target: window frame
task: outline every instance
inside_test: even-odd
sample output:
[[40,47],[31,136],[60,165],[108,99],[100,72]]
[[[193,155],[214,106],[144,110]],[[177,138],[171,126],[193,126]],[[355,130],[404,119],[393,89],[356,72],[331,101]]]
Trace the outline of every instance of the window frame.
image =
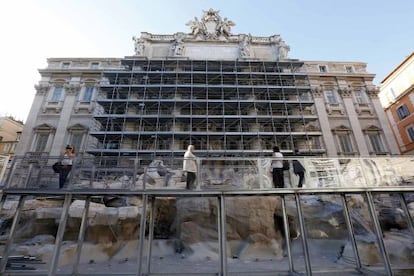
[[58,102],[62,99],[63,91],[63,86],[55,86],[50,99],[51,102]]
[[406,104],[403,104],[397,108],[396,109],[396,113],[399,119],[402,120],[409,116],[410,114],[410,113]]
[[36,137],[34,145],[34,151],[37,152],[45,152],[47,148],[48,142],[50,135],[50,133],[48,132],[38,132],[37,134],[36,132]]
[[325,101],[329,104],[338,104],[339,102],[338,97],[335,91],[336,90],[326,90],[324,91]]
[[319,72],[322,73],[327,73],[328,71],[328,69],[326,65],[318,65]]
[[353,67],[354,66],[345,66],[345,69],[346,73],[354,73],[355,71]]
[[354,145],[353,145],[350,133],[344,132],[339,132],[337,133],[336,134],[337,138],[339,147],[341,153],[347,154],[351,154],[355,153],[354,149]]
[[370,147],[373,153],[383,153],[387,150],[385,150],[385,146],[383,140],[381,136],[381,133],[377,132],[370,132],[366,134],[369,142],[370,143]]
[[92,69],[98,69],[100,65],[100,63],[98,62],[91,62],[90,67]]
[[414,125],[410,125],[406,127],[406,131],[407,135],[410,140],[410,142],[414,142]]
[[89,85],[85,87],[84,92],[82,96],[82,100],[80,100],[84,102],[88,102],[92,101],[93,96],[95,88],[96,87],[92,86]]
[[68,69],[70,67],[71,63],[69,62],[62,62],[61,67],[64,69]]
[[356,91],[353,93],[356,101],[356,103],[361,104],[367,104],[368,102],[368,97],[365,91],[366,90],[360,89],[362,90]]

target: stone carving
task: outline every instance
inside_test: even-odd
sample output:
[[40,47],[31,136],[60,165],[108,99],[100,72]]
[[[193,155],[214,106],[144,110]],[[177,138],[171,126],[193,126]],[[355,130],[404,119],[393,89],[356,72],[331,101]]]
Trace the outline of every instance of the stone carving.
[[285,42],[281,40],[279,43],[279,59],[286,59],[288,56],[288,52],[290,49],[290,48]]
[[36,89],[38,95],[44,95],[49,91],[50,87],[48,84],[44,85],[46,84],[41,84],[39,85],[35,85],[35,89]]
[[236,25],[235,24],[235,23],[231,21],[226,18],[225,17],[223,21],[219,23],[217,31],[218,31],[218,33],[226,36],[230,36],[231,34],[231,27]]
[[207,11],[203,11],[203,16],[200,22],[197,17],[194,17],[194,20],[190,20],[186,25],[190,27],[191,33],[194,37],[199,37],[203,39],[214,39],[227,38],[231,36],[231,28],[236,24],[227,18],[222,19],[218,11],[211,9]]
[[77,95],[79,92],[81,88],[80,85],[74,84],[66,84],[64,87],[67,94],[72,95]]
[[142,38],[138,38],[134,36],[133,39],[135,42],[135,55],[140,56],[142,56],[144,52],[145,45],[144,44],[144,40]]
[[347,98],[352,97],[352,89],[349,87],[344,87],[339,89],[338,90],[339,94],[344,98],[346,97]]
[[247,58],[251,57],[250,43],[251,41],[251,35],[242,35],[241,38],[239,48],[240,46],[240,57],[243,58]]
[[372,88],[374,89],[369,89],[366,91],[366,95],[367,94],[369,98],[374,99],[378,98],[379,89],[377,88]]
[[199,35],[204,35],[205,33],[205,27],[203,23],[203,22],[198,21],[198,18],[196,17],[194,17],[194,20],[191,20],[185,25],[190,26],[191,30],[191,34],[195,36],[195,37]]
[[185,35],[182,33],[176,33],[174,36],[175,40],[174,44],[172,46],[172,52],[173,56],[182,56],[183,54],[184,49],[184,45],[183,40]]

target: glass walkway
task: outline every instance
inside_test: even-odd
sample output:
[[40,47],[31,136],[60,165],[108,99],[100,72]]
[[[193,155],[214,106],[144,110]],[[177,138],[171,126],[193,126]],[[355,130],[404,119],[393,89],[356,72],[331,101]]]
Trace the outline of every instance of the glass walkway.
[[[393,275],[412,275],[414,271],[414,181],[414,157],[343,158],[284,158],[290,162],[290,168],[284,171],[285,188],[274,189],[270,172],[272,158],[197,158],[196,186],[186,190],[186,179],[182,169],[183,159],[146,160],[135,158],[76,158],[65,188],[58,189],[58,174],[53,172],[52,165],[59,158],[21,158],[15,157],[1,183],[0,212],[1,216],[0,275],[223,275]],[[297,188],[298,179],[293,170],[293,162],[300,162],[305,168],[303,188]]]

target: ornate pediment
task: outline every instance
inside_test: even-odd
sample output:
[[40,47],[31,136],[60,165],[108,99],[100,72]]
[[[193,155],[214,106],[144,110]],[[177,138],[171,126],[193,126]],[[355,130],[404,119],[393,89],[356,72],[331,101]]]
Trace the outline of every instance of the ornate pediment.
[[38,125],[33,129],[38,132],[45,131],[43,132],[47,131],[48,132],[56,130],[57,129],[53,126],[46,123],[40,125]]
[[235,23],[225,17],[223,20],[220,15],[218,10],[214,10],[210,8],[208,11],[203,11],[203,17],[199,21],[197,17],[194,17],[194,20],[190,20],[186,25],[190,27],[191,33],[194,37],[198,37],[204,39],[218,39],[222,37],[228,38],[231,34],[231,27],[235,26]]
[[382,131],[382,129],[375,125],[371,125],[362,130],[366,133],[367,132],[378,132]]
[[331,130],[336,133],[341,132],[352,132],[352,129],[347,126],[343,125],[340,125],[338,126]]
[[87,131],[88,129],[88,127],[81,124],[76,124],[69,126],[67,129],[70,131]]

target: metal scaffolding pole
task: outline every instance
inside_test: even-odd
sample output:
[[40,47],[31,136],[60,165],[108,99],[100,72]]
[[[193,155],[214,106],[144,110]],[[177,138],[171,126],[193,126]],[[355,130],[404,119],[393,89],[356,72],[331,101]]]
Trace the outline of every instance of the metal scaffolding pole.
[[73,267],[73,272],[75,275],[79,274],[78,266],[79,264],[82,251],[82,248],[85,236],[85,232],[87,228],[88,224],[88,216],[90,204],[90,201],[91,197],[87,196],[85,200],[85,205],[84,210],[82,216],[81,224],[78,237],[78,243],[76,253],[76,258]]
[[24,203],[26,199],[26,195],[22,195],[19,199],[18,205],[15,212],[13,219],[12,225],[10,229],[9,236],[6,243],[1,260],[0,267],[0,274],[5,276],[5,272],[7,265],[10,252],[14,239],[14,235],[18,224],[20,219],[21,214],[23,210]]
[[227,243],[226,245],[227,240],[226,219],[225,198],[223,195],[219,195],[221,196],[218,196],[218,229],[220,260],[220,275],[222,276],[226,276],[227,274]]
[[63,238],[64,233],[66,226],[69,209],[72,199],[72,193],[66,193],[65,198],[64,204],[63,206],[58,229],[56,236],[55,244],[50,266],[48,276],[52,276],[56,275],[56,271],[58,263],[59,258],[59,254]]
[[145,239],[146,218],[147,204],[148,200],[148,196],[147,194],[143,194],[142,196],[143,200],[142,205],[142,209],[140,223],[140,229],[139,233],[140,233],[138,246],[138,250],[137,259],[138,257],[137,264],[137,273],[136,275],[140,276],[142,272],[142,264],[143,250]]
[[281,195],[282,211],[283,215],[283,219],[285,235],[286,243],[286,247],[288,255],[289,265],[289,272],[292,273],[294,272],[294,267],[292,257],[291,246],[290,233],[288,217],[286,209],[285,195]]
[[410,230],[413,237],[414,237],[414,225],[413,220],[410,214],[406,200],[403,193],[398,193],[399,197],[400,197],[401,205],[404,211],[406,218],[407,216],[407,221],[408,227]]
[[304,220],[302,210],[300,198],[299,194],[295,194],[296,205],[297,209],[300,226],[301,230],[303,251],[304,251],[305,263],[306,271],[308,275],[312,275],[312,271],[311,267],[309,251],[307,238],[307,234]]
[[387,253],[386,250],[383,238],[383,233],[380,224],[376,215],[375,206],[372,196],[371,192],[368,191],[365,193],[367,198],[368,203],[368,207],[371,217],[373,221],[377,239],[378,244],[383,261],[387,274],[388,275],[393,275],[393,273],[391,267],[389,258]]
[[347,226],[349,237],[350,238],[356,262],[356,269],[357,271],[361,271],[362,267],[357,247],[357,245],[354,234],[355,233],[353,227],[352,221],[350,216],[346,199],[346,195],[342,193],[340,196],[342,201],[343,209],[345,220],[345,222]]
[[156,198],[157,197],[153,196],[151,198],[151,207],[150,214],[149,231],[148,235],[147,254],[147,270],[146,268],[147,274],[150,274],[152,272],[150,271],[151,265],[152,247],[152,243],[154,235],[154,223],[156,211]]

